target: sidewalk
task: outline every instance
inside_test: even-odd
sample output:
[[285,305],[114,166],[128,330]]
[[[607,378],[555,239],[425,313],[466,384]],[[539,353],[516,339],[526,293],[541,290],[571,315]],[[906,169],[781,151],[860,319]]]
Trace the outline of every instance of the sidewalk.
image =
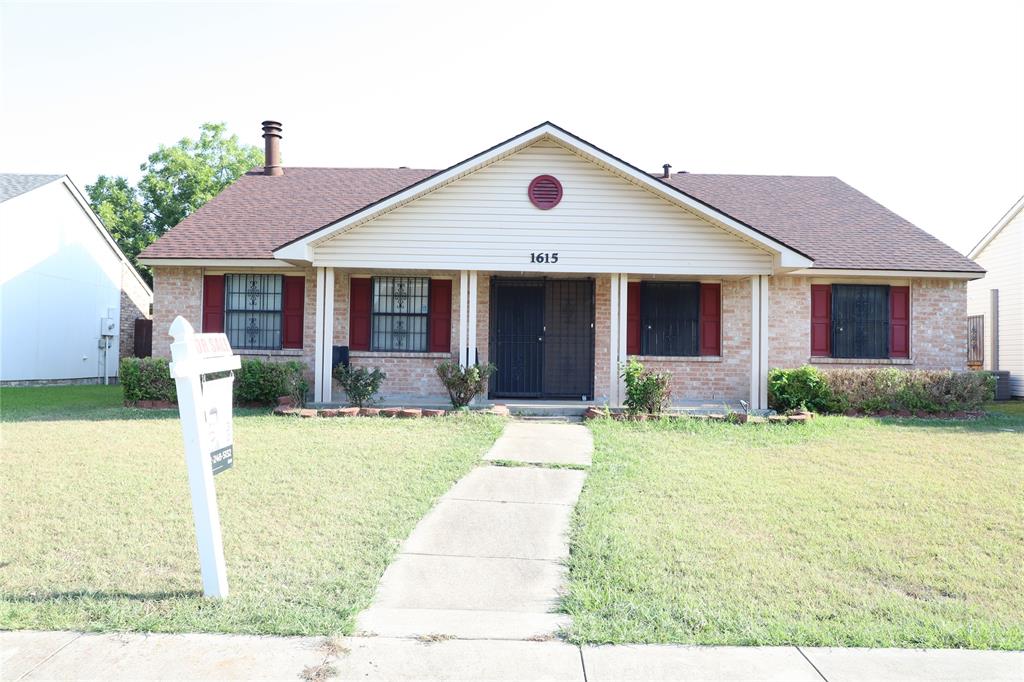
[[[357,633],[394,637],[525,640],[551,637],[570,622],[566,615],[554,613],[565,579],[564,561],[568,555],[568,530],[572,510],[583,486],[584,470],[482,465],[460,480],[417,525],[382,578],[372,605],[357,617]],[[483,459],[514,464],[551,464],[585,466],[591,463],[592,439],[589,431],[580,425],[527,422],[511,422]]]
[[693,647],[656,645],[579,647],[556,641],[468,640],[425,641],[384,637],[347,637],[331,645],[322,638],[259,637],[231,635],[111,635],[21,631],[0,633],[0,679],[7,680],[303,680],[432,680],[501,681],[536,680],[603,682],[614,680],[771,680],[829,682],[957,681],[1018,682],[1024,678],[1024,652],[873,649],[828,649],[785,647]]

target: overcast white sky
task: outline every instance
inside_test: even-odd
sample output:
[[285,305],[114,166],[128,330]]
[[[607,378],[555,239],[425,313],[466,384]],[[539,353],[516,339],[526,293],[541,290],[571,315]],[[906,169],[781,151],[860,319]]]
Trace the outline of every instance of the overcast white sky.
[[0,14],[0,111],[4,131],[0,171],[67,173],[83,188],[100,173],[138,177],[138,166],[156,146],[193,134],[202,121],[224,121],[247,142],[261,144],[259,122],[267,117],[284,121],[283,157],[286,165],[445,167],[547,119],[640,167],[655,170],[667,162],[690,172],[836,175],[965,253],[1024,191],[1024,2],[750,2],[530,1],[168,4],[14,3],[4,0]]

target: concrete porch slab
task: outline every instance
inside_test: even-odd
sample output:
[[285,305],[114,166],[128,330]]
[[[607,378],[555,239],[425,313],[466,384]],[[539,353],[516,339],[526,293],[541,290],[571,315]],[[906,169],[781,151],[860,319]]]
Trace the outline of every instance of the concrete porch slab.
[[466,639],[505,639],[524,640],[551,636],[571,624],[571,618],[566,614],[442,609],[398,609],[372,607],[358,615],[357,630],[359,634],[389,637],[424,637],[437,635]]
[[503,611],[547,613],[554,609],[565,569],[555,562],[532,560],[434,556],[401,554],[387,569],[382,578],[372,607]]
[[553,464],[590,465],[593,448],[592,436],[587,428],[581,425],[526,422],[512,422],[507,424],[502,434],[483,459],[491,461],[506,460],[526,463]]
[[950,649],[941,650],[818,648],[805,648],[803,652],[829,682],[911,682],[975,681],[995,682],[1024,680],[1024,652],[964,650]]
[[821,682],[821,677],[795,647],[715,647],[660,645],[619,645],[615,646],[583,647],[582,654],[588,682],[635,681],[665,682],[682,680],[735,681]]
[[585,471],[566,469],[549,469],[526,467],[481,466],[473,470],[444,495],[442,499],[482,500],[491,501],[574,505],[580,494],[586,475]]
[[349,638],[345,641],[351,651],[333,664],[338,674],[331,680],[385,680],[397,682],[419,680],[494,681],[529,680],[567,682],[583,682],[584,678],[578,648],[561,642],[533,642],[486,640],[455,640],[424,643],[413,639],[371,638]]
[[559,561],[568,556],[567,534],[572,508],[562,505],[448,499],[438,503],[417,526],[402,548],[402,553],[473,557],[527,559]]

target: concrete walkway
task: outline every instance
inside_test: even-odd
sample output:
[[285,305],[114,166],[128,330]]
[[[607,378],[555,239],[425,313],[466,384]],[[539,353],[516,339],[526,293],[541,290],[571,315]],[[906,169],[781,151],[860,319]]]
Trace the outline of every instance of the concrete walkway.
[[[568,624],[568,616],[553,613],[565,579],[563,563],[568,554],[567,533],[572,509],[582,488],[585,472],[574,469],[483,465],[458,482],[418,524],[384,574],[371,607],[358,616],[357,629],[361,634],[391,637],[412,637],[527,640],[549,637]],[[591,432],[579,425],[523,422],[510,422],[484,460],[517,463],[590,465],[592,448]]]
[[464,640],[424,641],[390,637],[345,638],[330,642],[322,638],[144,634],[114,635],[19,631],[0,633],[0,678],[5,682],[21,680],[101,680],[115,682],[134,680],[282,680],[363,681],[464,680],[480,681],[547,680],[581,682],[697,680],[735,681],[766,680],[822,682],[920,682],[951,681],[1020,682],[1024,677],[1024,653],[946,650],[838,649],[782,647],[697,647],[656,645],[579,647],[556,641]]

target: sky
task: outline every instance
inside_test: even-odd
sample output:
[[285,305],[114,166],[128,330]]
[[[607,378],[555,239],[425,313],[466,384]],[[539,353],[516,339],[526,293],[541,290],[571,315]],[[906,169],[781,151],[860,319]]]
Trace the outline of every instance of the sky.
[[444,168],[547,119],[641,168],[710,173],[835,175],[965,253],[1024,192],[1024,2],[954,2],[788,2],[677,1],[561,2],[557,0],[291,3],[23,3],[0,0],[0,118],[4,133],[0,172],[66,173],[82,188],[101,174],[138,178],[138,167],[156,147],[194,134],[204,121],[222,121],[245,142],[262,146],[260,122],[269,118],[284,122],[282,154],[285,165]]

